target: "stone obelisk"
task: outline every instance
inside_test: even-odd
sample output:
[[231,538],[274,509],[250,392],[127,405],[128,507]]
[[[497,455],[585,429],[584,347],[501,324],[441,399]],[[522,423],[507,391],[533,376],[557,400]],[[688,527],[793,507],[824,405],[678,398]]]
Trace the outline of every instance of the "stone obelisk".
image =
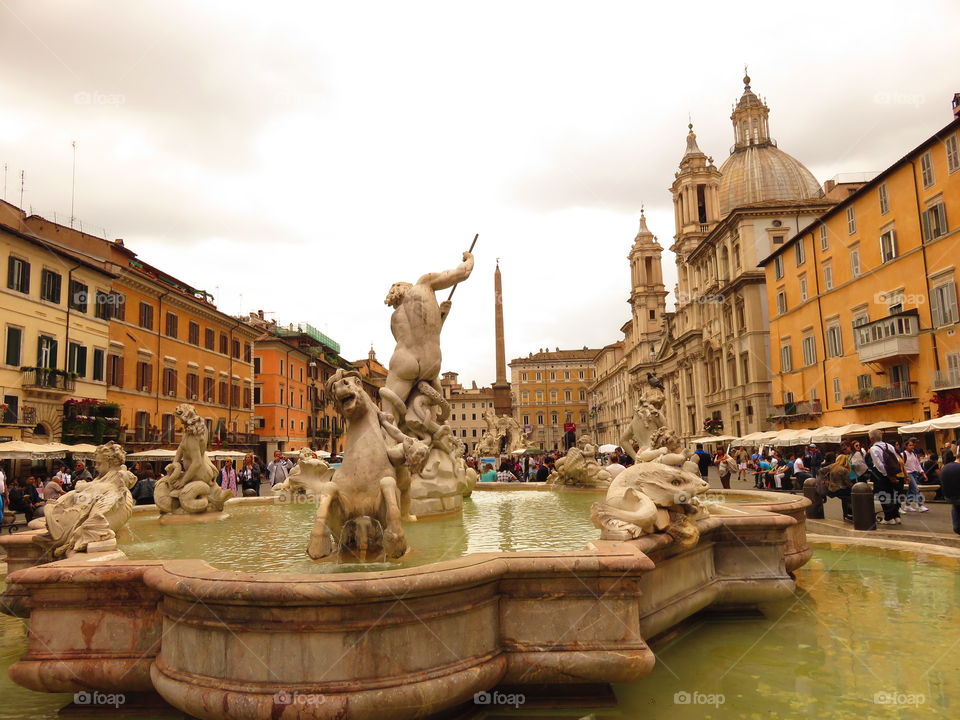
[[495,284],[495,328],[496,362],[496,379],[492,387],[494,395],[494,408],[497,416],[504,415],[512,416],[512,401],[509,382],[507,381],[506,372],[503,313],[503,302],[501,273],[497,262],[494,278]]

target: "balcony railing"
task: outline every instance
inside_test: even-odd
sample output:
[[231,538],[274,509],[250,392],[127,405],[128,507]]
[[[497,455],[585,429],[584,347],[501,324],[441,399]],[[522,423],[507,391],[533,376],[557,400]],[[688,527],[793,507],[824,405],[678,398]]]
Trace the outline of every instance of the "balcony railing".
[[918,338],[919,326],[918,314],[916,310],[905,311],[854,328],[860,362],[865,363],[874,362],[901,357],[907,355],[919,355],[919,342]]
[[784,403],[785,404],[774,405],[768,419],[771,420],[786,419],[798,416],[809,416],[822,414],[821,401],[817,399],[803,401]]
[[933,371],[932,376],[932,388],[935,390],[943,390],[960,388],[960,369],[955,368],[946,370]]
[[74,392],[76,384],[75,377],[62,370],[33,367],[31,368],[22,368],[23,375],[22,386],[30,388],[39,388],[59,392]]
[[917,382],[902,382],[888,385],[861,389],[857,394],[845,396],[843,407],[852,407],[917,398]]

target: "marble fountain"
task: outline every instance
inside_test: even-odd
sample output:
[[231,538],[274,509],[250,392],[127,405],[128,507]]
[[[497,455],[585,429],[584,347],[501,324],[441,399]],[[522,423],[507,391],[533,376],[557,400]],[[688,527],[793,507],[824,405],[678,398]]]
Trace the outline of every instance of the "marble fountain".
[[[652,384],[644,387],[637,413],[637,463],[604,487],[572,493],[563,482],[544,490],[482,491],[433,518],[413,518],[411,497],[469,496],[471,482],[433,386],[439,367],[439,332],[451,304],[436,302],[435,292],[468,278],[473,265],[469,253],[455,270],[424,275],[415,285],[396,283],[387,297],[397,344],[380,410],[350,373],[337,373],[328,387],[347,423],[345,462],[333,473],[304,457],[300,491],[288,486],[277,497],[228,499],[190,482],[209,482],[205,456],[188,447],[171,465],[157,506],[132,508],[120,449],[112,445],[98,455],[98,479],[29,531],[0,538],[9,565],[3,612],[30,619],[25,652],[8,670],[15,684],[39,693],[151,693],[196,718],[416,718],[455,709],[492,688],[634,684],[656,671],[651,641],[667,637],[703,611],[741,613],[794,598],[796,574],[812,556],[804,525],[806,498],[756,491],[709,495],[676,437],[661,421],[662,394]],[[203,431],[188,441],[205,446]]]

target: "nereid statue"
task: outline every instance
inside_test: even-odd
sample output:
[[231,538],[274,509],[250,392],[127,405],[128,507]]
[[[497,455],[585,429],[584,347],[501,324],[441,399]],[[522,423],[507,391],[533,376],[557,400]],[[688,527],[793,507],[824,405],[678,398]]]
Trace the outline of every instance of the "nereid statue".
[[184,433],[173,461],[166,466],[164,475],[156,483],[154,490],[154,500],[161,514],[183,515],[222,511],[225,501],[234,495],[230,490],[221,490],[216,481],[218,473],[216,466],[206,455],[208,440],[208,431],[204,421],[191,404],[180,404],[174,412],[183,425]]
[[49,559],[58,559],[80,552],[96,552],[116,549],[116,531],[126,523],[132,515],[134,503],[130,490],[136,482],[136,477],[124,465],[125,454],[121,446],[112,441],[98,447],[95,453],[97,477],[83,486],[66,493],[57,500],[46,504],[44,517],[31,522],[30,527],[35,529],[44,528],[46,533],[34,536],[33,541],[45,547]]
[[[610,485],[604,502],[592,503],[591,520],[601,531],[601,540],[626,540],[657,532],[665,532],[674,537],[681,547],[694,546],[699,538],[699,531],[691,520],[705,512],[696,497],[708,489],[708,483],[700,477],[697,464],[691,460],[677,434],[666,426],[662,410],[664,399],[662,388],[655,375],[649,374],[630,429],[623,439],[622,446],[637,462],[620,473]],[[640,444],[638,452],[631,444],[634,439]]]
[[273,492],[284,497],[289,495],[314,496],[319,496],[322,485],[332,479],[332,471],[329,465],[324,460],[317,458],[316,453],[308,447],[301,447],[297,464],[290,471],[285,481],[273,487]]
[[547,479],[547,483],[583,487],[607,487],[611,481],[611,475],[596,460],[597,447],[589,436],[580,436],[576,446],[569,449],[564,457],[558,458],[555,464],[555,470]]

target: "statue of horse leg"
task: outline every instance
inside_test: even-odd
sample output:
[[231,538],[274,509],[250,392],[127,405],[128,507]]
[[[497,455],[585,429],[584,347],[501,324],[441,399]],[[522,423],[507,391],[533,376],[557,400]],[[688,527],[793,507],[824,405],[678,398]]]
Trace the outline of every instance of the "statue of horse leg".
[[307,553],[313,560],[319,560],[328,557],[333,554],[333,546],[332,535],[329,525],[329,516],[333,513],[339,513],[339,503],[334,504],[338,499],[338,486],[332,481],[324,484],[320,489],[321,497],[315,517],[314,525],[311,531],[309,543],[307,549]]
[[382,510],[384,518],[383,545],[384,552],[387,557],[394,558],[400,557],[406,552],[407,546],[401,521],[400,492],[395,478],[387,476],[380,480]]

